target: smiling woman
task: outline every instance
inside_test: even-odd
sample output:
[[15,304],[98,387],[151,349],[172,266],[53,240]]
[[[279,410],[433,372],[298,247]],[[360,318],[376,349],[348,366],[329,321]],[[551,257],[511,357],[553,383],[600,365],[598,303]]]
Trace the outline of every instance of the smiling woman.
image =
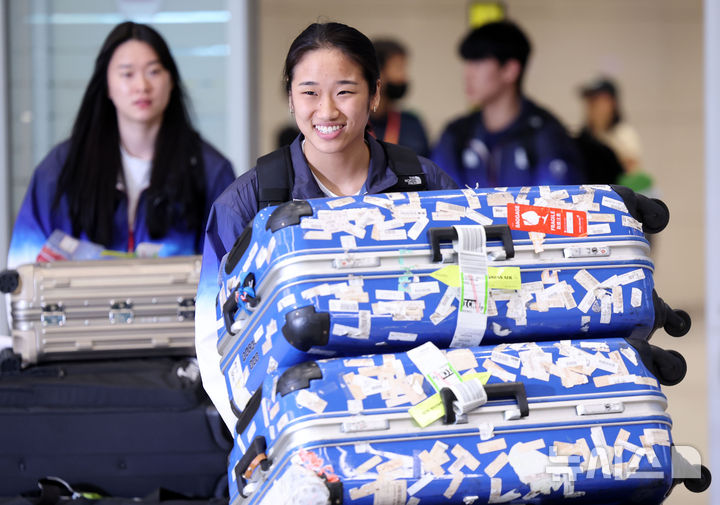
[[137,244],[146,243],[161,256],[198,254],[201,250],[204,225],[211,203],[234,178],[234,173],[228,160],[202,139],[191,123],[179,71],[167,45],[159,33],[147,25],[125,22],[115,27],[107,37],[96,59],[94,71],[86,89],[69,139],[54,147],[36,169],[16,220],[8,255],[8,267],[34,262],[47,239],[56,229],[78,238],[93,241],[111,250],[133,252]]
[[[389,161],[394,151],[402,150],[407,158],[416,159],[425,184],[412,190],[454,189],[457,185],[437,165],[405,148],[396,145],[391,149],[368,133],[367,126],[371,110],[378,106],[380,85],[378,62],[372,42],[358,30],[340,23],[315,24],[306,27],[291,44],[285,63],[284,74],[290,110],[294,115],[300,134],[291,145],[261,159],[280,154],[291,162],[286,176],[270,180],[274,194],[272,203],[261,197],[265,176],[258,172],[268,172],[269,166],[256,167],[240,176],[213,204],[207,225],[202,269],[196,304],[196,349],[205,388],[231,431],[236,421],[231,410],[224,379],[219,366],[220,357],[216,349],[215,300],[220,261],[262,205],[297,199],[381,193],[404,190]],[[286,179],[292,182],[285,188],[276,187]]]

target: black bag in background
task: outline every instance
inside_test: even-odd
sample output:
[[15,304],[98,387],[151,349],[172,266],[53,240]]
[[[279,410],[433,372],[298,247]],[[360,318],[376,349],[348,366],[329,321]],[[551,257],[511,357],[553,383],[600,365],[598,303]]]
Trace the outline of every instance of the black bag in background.
[[35,492],[39,480],[48,476],[58,476],[75,488],[94,490],[105,496],[122,497],[142,497],[162,488],[193,498],[225,497],[227,492],[227,456],[233,443],[220,417],[202,388],[195,359],[155,358],[84,362],[69,362],[35,366],[20,371],[18,357],[6,349],[0,356],[0,496],[10,497]]

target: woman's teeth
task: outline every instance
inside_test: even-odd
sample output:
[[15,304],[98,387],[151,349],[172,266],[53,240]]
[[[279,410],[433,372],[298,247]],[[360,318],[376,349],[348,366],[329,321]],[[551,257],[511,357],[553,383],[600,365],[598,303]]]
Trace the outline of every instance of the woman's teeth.
[[320,125],[316,125],[315,128],[320,132],[324,134],[328,134],[336,131],[342,128],[342,125],[324,126]]

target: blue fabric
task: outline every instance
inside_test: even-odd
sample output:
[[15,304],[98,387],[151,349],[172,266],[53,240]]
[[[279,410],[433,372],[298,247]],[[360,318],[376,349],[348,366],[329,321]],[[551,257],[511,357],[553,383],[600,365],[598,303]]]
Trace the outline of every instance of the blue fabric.
[[[51,150],[35,171],[17,217],[13,231],[8,256],[8,267],[13,268],[21,264],[34,262],[43,245],[54,230],[60,230],[72,236],[72,227],[67,200],[63,198],[56,209],[52,206],[61,170],[69,151],[69,142],[65,141]],[[145,205],[143,192],[138,204],[134,229],[134,241],[136,245],[143,242],[162,244],[159,255],[166,256],[199,254],[202,250],[203,235],[201,231],[188,229],[183,223],[175,223],[161,239],[152,239],[145,224]],[[206,182],[206,205],[205,216],[209,215],[211,203],[235,178],[231,163],[210,145],[203,142],[202,147]],[[127,251],[129,231],[127,205],[127,198],[122,198],[115,212],[113,229],[114,235],[110,249],[118,251]],[[89,240],[84,232],[78,239]]]
[[[241,176],[223,192],[213,204],[207,224],[201,274],[196,301],[196,349],[204,386],[209,395],[231,431],[236,420],[231,410],[224,378],[220,370],[220,357],[216,349],[217,337],[216,331],[215,302],[218,291],[218,273],[221,260],[232,247],[236,239],[257,212],[257,182],[256,169],[254,168]],[[370,163],[368,176],[364,186],[370,194],[382,193],[397,183],[397,176],[389,167],[382,147],[372,136],[365,136],[370,148]],[[298,136],[290,146],[295,178],[291,194],[293,199],[308,199],[325,197],[314,179],[301,148],[302,136]],[[430,160],[418,156],[426,177],[428,190],[458,188],[453,180]]]
[[[400,125],[398,143],[411,149],[421,156],[427,157],[430,153],[430,148],[426,132],[419,118],[413,113],[406,111],[401,111],[400,116]],[[387,125],[387,116],[373,119],[371,121],[373,132],[377,138],[384,141]]]
[[581,155],[574,141],[555,117],[526,98],[522,103],[519,117],[503,131],[490,133],[485,129],[480,111],[458,119],[448,125],[432,152],[431,159],[447,172],[460,186],[481,187],[509,187],[543,185],[570,185],[582,183],[584,169]]

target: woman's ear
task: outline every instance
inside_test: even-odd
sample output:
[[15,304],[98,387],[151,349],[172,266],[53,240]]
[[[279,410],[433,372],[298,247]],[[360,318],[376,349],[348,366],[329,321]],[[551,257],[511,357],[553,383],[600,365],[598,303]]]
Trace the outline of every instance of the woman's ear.
[[370,108],[374,113],[379,105],[381,98],[381,88],[382,84],[380,79],[378,79],[376,85],[376,91],[374,95],[370,101]]
[[294,106],[293,102],[292,97],[291,95],[288,95],[288,105],[290,113],[290,114],[294,114]]

